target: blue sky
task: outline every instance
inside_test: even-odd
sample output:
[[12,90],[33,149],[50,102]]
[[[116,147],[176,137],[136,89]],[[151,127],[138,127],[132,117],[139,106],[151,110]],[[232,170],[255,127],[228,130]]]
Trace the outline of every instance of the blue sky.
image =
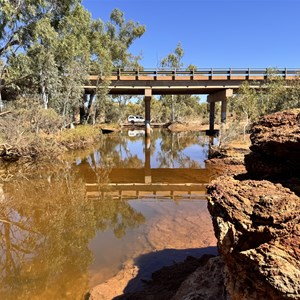
[[300,68],[300,0],[154,0],[83,0],[83,4],[92,14],[93,18],[100,18],[104,21],[108,20],[111,10],[117,7],[124,12],[126,20],[132,19],[146,26],[146,32],[140,39],[136,40],[130,49],[132,53],[137,54],[142,53],[143,57],[141,64],[146,68],[155,68],[159,63],[161,59],[174,50],[180,41],[185,53],[183,60],[184,65],[194,64],[199,68],[263,68],[267,67],[288,68]]

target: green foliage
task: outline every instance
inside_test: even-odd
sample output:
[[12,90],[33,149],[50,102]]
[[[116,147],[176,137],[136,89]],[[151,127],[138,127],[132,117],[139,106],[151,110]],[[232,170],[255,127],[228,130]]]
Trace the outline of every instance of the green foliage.
[[[160,98],[162,102],[162,109],[161,111],[162,119],[172,121],[183,121],[187,118],[200,117],[198,116],[204,117],[203,114],[204,111],[199,102],[200,100],[199,96],[191,95],[165,95]],[[168,54],[166,57],[161,60],[161,66],[163,69],[166,68],[178,69],[183,67],[182,59],[184,55],[184,51],[181,43],[179,43],[173,53]],[[197,66],[190,64],[187,68],[188,71],[197,70]]]
[[[206,104],[200,104],[200,97],[196,95],[179,95],[173,96],[169,95],[165,95],[160,97],[162,104],[162,108],[161,112],[163,120],[179,121],[184,121],[191,118],[196,117],[202,117],[202,118],[206,117],[207,112],[207,108]],[[171,112],[173,108],[173,113]],[[172,119],[173,116],[173,120]]]
[[231,98],[229,102],[229,109],[236,114],[238,118],[243,119],[247,123],[257,120],[260,116],[282,110],[300,107],[300,83],[299,78],[290,81],[288,88],[287,83],[283,77],[277,75],[276,69],[270,69],[264,82],[260,84],[259,88],[255,89],[250,87],[249,82],[245,81],[240,87],[238,93]]
[[197,70],[197,66],[196,66],[192,64],[190,64],[189,66],[188,64],[187,70],[194,71],[192,70],[196,71]]
[[250,119],[253,120],[260,116],[262,112],[262,108],[259,104],[259,99],[258,94],[256,90],[251,88],[248,81],[245,81],[240,87],[237,95],[233,96],[229,101],[230,107],[230,109],[236,113],[239,118],[243,118],[245,116]]
[[[38,98],[45,109],[52,108],[63,117],[65,125],[73,122],[80,106],[83,106],[83,89],[88,75],[91,71],[104,74],[110,74],[112,67],[138,66],[139,56],[134,56],[129,53],[128,49],[136,39],[142,36],[145,31],[145,27],[131,20],[125,22],[124,13],[117,9],[113,10],[109,21],[105,24],[100,20],[93,20],[89,12],[84,9],[79,0],[72,0],[52,1],[46,0],[40,1],[26,0],[16,1],[0,0],[0,96],[2,90],[13,91],[13,98],[21,95],[30,98]],[[102,110],[100,102],[108,90],[99,87],[95,101],[88,103],[86,115],[88,119],[93,109],[96,116],[96,110]]]
[[161,60],[161,64],[162,68],[179,68],[183,66],[183,64],[181,61],[184,55],[184,51],[182,47],[181,43],[178,43],[177,47],[175,48],[174,53],[171,53]]

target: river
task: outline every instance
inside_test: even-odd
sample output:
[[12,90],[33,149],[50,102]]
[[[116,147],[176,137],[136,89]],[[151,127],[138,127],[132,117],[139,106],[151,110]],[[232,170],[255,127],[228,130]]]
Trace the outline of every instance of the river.
[[134,290],[141,286],[141,279],[149,279],[152,272],[163,266],[184,260],[188,255],[199,256],[205,253],[216,253],[216,243],[210,217],[206,207],[205,194],[205,184],[211,180],[213,174],[204,166],[207,156],[209,139],[203,133],[173,133],[163,130],[154,130],[151,140],[145,138],[142,131],[126,131],[104,135],[98,145],[84,151],[70,153],[60,162],[29,163],[20,165],[3,166],[0,173],[2,180],[0,187],[0,283],[0,299],[82,299],[91,288],[106,281],[115,276],[131,262],[138,270],[138,275],[125,286],[126,290]]

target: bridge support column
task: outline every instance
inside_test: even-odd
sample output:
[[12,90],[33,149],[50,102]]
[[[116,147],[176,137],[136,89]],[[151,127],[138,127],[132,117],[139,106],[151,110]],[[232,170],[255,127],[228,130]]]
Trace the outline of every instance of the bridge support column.
[[145,89],[144,102],[145,100],[145,133],[147,137],[151,136],[151,132],[152,130],[150,125],[151,115],[151,106],[152,90],[150,89]]
[[208,135],[213,135],[216,133],[214,129],[215,109],[215,102],[217,102],[221,101],[221,123],[226,123],[227,100],[229,96],[230,98],[233,94],[233,90],[231,89],[226,89],[218,92],[213,93],[208,96],[207,100],[210,105],[210,126],[208,131],[207,132]]

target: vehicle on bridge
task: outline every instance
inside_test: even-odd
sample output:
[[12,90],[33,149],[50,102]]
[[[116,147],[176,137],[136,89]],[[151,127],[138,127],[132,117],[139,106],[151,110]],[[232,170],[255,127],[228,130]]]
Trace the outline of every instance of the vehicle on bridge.
[[128,122],[133,124],[138,123],[144,123],[145,121],[144,117],[137,115],[129,115],[128,118]]

